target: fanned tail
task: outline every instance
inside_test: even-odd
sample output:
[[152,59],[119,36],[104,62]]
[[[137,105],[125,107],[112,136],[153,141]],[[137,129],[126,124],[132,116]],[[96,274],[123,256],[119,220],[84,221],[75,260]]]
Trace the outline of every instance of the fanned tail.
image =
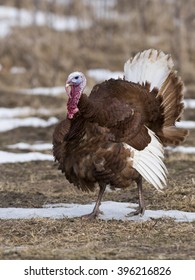
[[155,50],[154,49],[151,49],[138,53],[134,58],[127,61],[124,66],[124,79],[130,82],[138,83],[144,86],[147,84],[152,95],[154,87],[158,90],[158,95],[154,98],[159,98],[161,101],[161,110],[158,111],[162,113],[159,116],[159,120],[163,117],[163,122],[159,121],[159,125],[149,126],[158,136],[164,145],[177,145],[184,140],[188,134],[188,130],[176,127],[176,122],[179,121],[184,107],[183,99],[184,93],[184,87],[183,83],[181,79],[173,69],[174,66],[173,61],[170,55],[164,54],[164,52]]
[[154,49],[150,49],[142,52],[139,52],[135,57],[130,59],[125,63],[124,68],[124,76],[126,81],[137,83],[144,85],[148,82],[150,85],[150,92],[155,87],[159,89],[160,89],[163,83],[166,79],[174,65],[172,59],[170,55],[166,55],[161,51],[159,51]]

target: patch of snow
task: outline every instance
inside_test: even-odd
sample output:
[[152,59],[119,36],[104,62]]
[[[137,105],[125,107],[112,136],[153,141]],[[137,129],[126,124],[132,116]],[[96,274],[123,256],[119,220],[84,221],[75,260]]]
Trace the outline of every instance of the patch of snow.
[[177,146],[179,147],[167,147],[164,149],[174,153],[175,152],[189,154],[195,154],[195,147]]
[[22,74],[26,72],[26,69],[23,67],[18,67],[14,66],[10,69],[10,73],[13,74]]
[[40,114],[46,116],[51,114],[51,111],[45,108],[33,109],[35,108],[29,107],[20,107],[10,108],[0,107],[0,118],[6,118],[21,117]]
[[30,144],[21,142],[19,143],[18,143],[11,145],[6,146],[11,149],[29,150],[33,150],[34,152],[34,150],[38,151],[51,150],[52,148],[52,144],[50,143],[42,143]]
[[87,71],[87,75],[92,78],[95,79],[96,82],[99,82],[110,79],[111,78],[115,79],[122,78],[123,78],[124,73],[122,72],[118,72],[120,71],[113,72],[109,70],[105,69],[92,69]]
[[111,0],[107,1],[103,0],[98,0],[94,1],[88,0],[83,0],[85,4],[94,6],[94,8],[98,6],[96,5],[98,5],[102,7],[102,9],[106,7],[113,7],[117,4],[117,0]]
[[41,119],[36,117],[32,117],[30,118],[26,118],[22,119],[18,118],[8,119],[1,119],[0,132],[4,132],[7,131],[20,127],[47,127],[56,124],[58,121],[58,119],[54,117],[51,117],[47,120]]
[[185,99],[184,101],[184,105],[187,110],[187,108],[190,109],[194,109],[195,107],[195,99]]
[[195,121],[183,121],[185,120],[178,122],[176,124],[177,127],[189,129],[194,129],[195,127]]
[[24,89],[19,92],[23,94],[36,95],[40,95],[55,96],[62,95],[60,94],[65,93],[65,87],[60,86],[58,87],[49,87],[51,88],[41,87],[29,89]]
[[[56,2],[62,5],[67,5],[71,3],[73,1],[71,0],[56,0]],[[49,2],[53,2],[53,0],[46,0]]]
[[[195,221],[195,212],[187,212],[176,210],[167,210],[169,211],[161,210],[146,210],[145,215],[141,217],[139,216],[128,217],[126,215],[134,211],[137,206],[136,204],[122,203],[120,202],[106,201],[101,203],[101,210],[104,212],[100,215],[100,219],[107,220],[113,220],[111,219],[120,220],[126,220],[140,222],[146,221],[151,219],[166,218],[172,218],[178,222],[190,222]],[[94,203],[92,204],[81,205],[79,204],[66,204],[46,205],[42,208],[0,208],[0,219],[19,219],[44,218],[61,219],[66,217],[68,218],[79,217],[86,214],[90,213],[94,207]]]
[[[12,145],[8,145],[7,148],[12,149],[29,150],[35,150],[39,151],[44,150],[51,150],[52,148],[52,144],[50,143],[43,143],[37,142],[34,144],[32,144],[20,142]],[[195,147],[183,146],[179,146],[175,147],[167,146],[169,147],[165,147],[165,150],[175,153],[176,152],[188,154],[194,154],[195,152]],[[113,191],[110,187],[109,184],[106,189],[107,192],[111,192]],[[114,191],[121,190],[120,189],[120,188],[115,188]]]
[[1,26],[0,31],[0,37],[4,37],[11,32],[11,28],[17,26],[24,27],[29,26],[35,24],[41,26],[46,25],[51,28],[57,31],[63,31],[67,30],[72,31],[79,29],[89,28],[91,26],[91,22],[88,20],[80,19],[74,16],[68,16],[64,17],[48,12],[35,11],[31,11],[24,9],[18,9],[14,7],[0,6],[0,22]]
[[88,6],[90,5],[93,9],[94,15],[98,18],[102,18],[111,19],[119,17],[119,13],[115,10],[113,10],[113,9],[117,3],[117,0],[111,0],[107,1],[103,0],[98,0],[94,1],[88,0],[83,0],[84,4]]
[[[78,29],[86,29],[90,27],[91,25],[90,21],[85,19],[79,19],[78,17],[74,16],[64,17],[58,16],[54,14],[50,13],[49,15],[50,19],[50,22],[49,27],[50,27],[57,31],[63,31],[67,30],[70,31],[74,31]],[[44,25],[48,24],[46,19],[44,23],[40,25]],[[47,13],[46,16],[48,17]],[[45,15],[40,15],[43,16]]]
[[46,160],[53,161],[54,159],[52,155],[45,154],[37,152],[23,153],[13,153],[2,151],[0,151],[0,164],[13,163],[21,162],[38,161],[44,161]]

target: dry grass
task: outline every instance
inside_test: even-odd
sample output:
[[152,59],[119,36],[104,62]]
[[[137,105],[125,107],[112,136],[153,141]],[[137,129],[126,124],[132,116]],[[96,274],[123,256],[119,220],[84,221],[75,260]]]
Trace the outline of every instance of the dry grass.
[[0,248],[0,258],[5,259],[194,259],[195,255],[195,250],[194,245],[195,241],[194,234],[194,223],[176,223],[171,220],[165,219],[154,220],[142,223],[115,221],[104,221],[98,220],[89,222],[78,219],[48,220],[50,219],[30,219],[32,220],[14,221],[0,221],[0,225],[2,230],[0,238],[1,245]]
[[[53,2],[41,1],[37,8],[42,11],[51,11],[57,14],[72,16],[76,16],[84,20],[89,19],[92,23],[91,29],[80,30],[73,32],[57,32],[46,27],[34,26],[23,28],[15,28],[9,37],[0,39],[0,50],[1,64],[4,68],[0,72],[0,85],[5,86],[20,87],[51,86],[63,84],[68,73],[76,69],[85,71],[91,68],[107,68],[113,70],[122,70],[124,62],[130,56],[141,50],[149,48],[157,48],[172,54],[176,67],[182,75],[186,84],[192,86],[195,81],[194,71],[195,59],[194,43],[195,43],[194,31],[195,25],[193,9],[195,0],[188,1],[187,4],[182,1],[153,1],[132,1],[120,0],[112,10],[116,12],[121,16],[109,18],[110,13],[104,14],[104,18],[98,18],[89,7],[82,4],[82,1],[73,1],[73,4],[62,8]],[[27,69],[27,73],[14,75],[10,73],[11,66],[21,66]],[[21,7],[30,9],[35,8],[32,0],[24,1],[19,1]],[[7,5],[15,4],[14,0],[8,0]],[[180,25],[176,23],[180,21]]]

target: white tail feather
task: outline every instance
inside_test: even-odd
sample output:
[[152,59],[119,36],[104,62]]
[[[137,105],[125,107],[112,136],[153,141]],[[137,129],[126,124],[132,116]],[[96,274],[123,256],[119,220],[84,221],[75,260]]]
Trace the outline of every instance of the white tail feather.
[[134,168],[150,183],[158,190],[164,189],[163,188],[165,184],[166,186],[166,176],[167,170],[161,158],[163,158],[164,157],[163,152],[163,147],[159,141],[158,140],[154,132],[148,129],[148,132],[151,138],[151,141],[143,150],[139,151],[125,143],[124,142],[124,147],[128,149],[133,152],[133,157],[132,157],[128,159],[132,162],[133,160],[133,168]]
[[164,184],[166,185],[166,174],[161,165],[157,166],[152,159],[144,155],[142,155],[142,160],[145,161],[143,162],[148,161],[149,165],[149,169],[151,169],[151,171],[154,170],[156,171],[157,175],[163,183]]
[[169,55],[165,55],[162,51],[158,51],[153,49],[150,49],[139,53],[133,58],[127,61],[124,66],[124,77],[127,81],[141,84],[141,85],[146,83],[146,82],[150,83],[150,90],[152,90],[156,86],[159,90],[171,71],[174,65],[172,60],[170,56]]

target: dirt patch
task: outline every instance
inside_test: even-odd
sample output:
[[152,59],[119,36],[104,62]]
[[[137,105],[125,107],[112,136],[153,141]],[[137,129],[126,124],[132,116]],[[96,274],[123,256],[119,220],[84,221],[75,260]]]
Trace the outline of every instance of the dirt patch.
[[28,220],[0,221],[1,231],[0,239],[1,243],[0,250],[0,258],[5,259],[194,259],[195,255],[195,250],[194,246],[195,240],[194,233],[194,223],[176,223],[169,219],[164,219],[154,220],[142,223],[118,221],[106,221],[97,220],[88,222],[77,219],[52,220],[48,219],[32,219]]

